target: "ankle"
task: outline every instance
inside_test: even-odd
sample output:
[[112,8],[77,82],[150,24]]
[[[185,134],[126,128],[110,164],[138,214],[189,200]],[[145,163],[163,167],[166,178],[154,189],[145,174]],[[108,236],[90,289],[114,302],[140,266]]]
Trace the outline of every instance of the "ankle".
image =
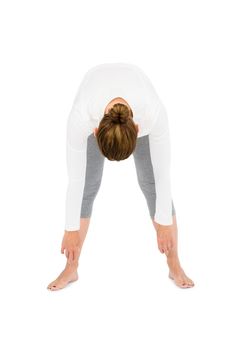
[[180,262],[177,254],[169,254],[167,257],[167,262],[169,265],[176,266],[180,266]]
[[68,263],[67,261],[65,268],[66,270],[70,272],[75,272],[73,271],[77,270],[78,266],[78,262]]

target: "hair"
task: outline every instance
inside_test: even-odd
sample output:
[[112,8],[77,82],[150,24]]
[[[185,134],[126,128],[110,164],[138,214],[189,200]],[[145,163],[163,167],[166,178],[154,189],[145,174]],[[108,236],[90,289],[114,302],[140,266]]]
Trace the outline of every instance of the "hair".
[[133,111],[124,104],[120,103],[115,103],[113,107],[109,109],[108,113],[105,113],[99,124],[98,129],[96,136],[99,148],[102,154],[110,160],[115,160],[119,161],[127,158],[131,155],[134,150],[136,146],[137,136],[137,129],[136,125],[133,120]]

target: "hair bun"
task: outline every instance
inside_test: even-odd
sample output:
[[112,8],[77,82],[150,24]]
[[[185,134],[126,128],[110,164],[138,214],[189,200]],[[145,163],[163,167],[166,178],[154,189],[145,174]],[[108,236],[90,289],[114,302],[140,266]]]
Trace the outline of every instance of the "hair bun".
[[128,117],[129,119],[129,110],[127,106],[125,105],[120,103],[116,103],[110,110],[109,112],[109,116],[111,120],[114,124],[123,124],[127,123]]
[[123,116],[125,115],[120,114],[119,115],[113,116],[111,116],[111,121],[115,124],[125,124],[127,121],[128,117]]

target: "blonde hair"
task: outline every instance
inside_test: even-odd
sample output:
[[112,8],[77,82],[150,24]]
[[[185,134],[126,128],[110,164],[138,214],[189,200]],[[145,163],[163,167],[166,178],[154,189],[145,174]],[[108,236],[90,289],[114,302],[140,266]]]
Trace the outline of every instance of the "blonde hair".
[[99,124],[98,129],[96,136],[99,148],[102,154],[110,160],[115,160],[119,161],[127,158],[131,155],[134,150],[136,146],[137,136],[137,129],[136,125],[133,120],[133,112],[129,107],[124,104],[120,103],[115,103],[113,107],[109,109],[108,113],[105,113]]

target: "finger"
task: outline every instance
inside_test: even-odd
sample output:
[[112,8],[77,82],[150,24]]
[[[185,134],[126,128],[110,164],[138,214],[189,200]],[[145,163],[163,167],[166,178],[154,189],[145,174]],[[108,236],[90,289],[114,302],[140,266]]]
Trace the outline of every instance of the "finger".
[[164,251],[166,255],[168,255],[170,251],[168,246],[165,246]]
[[169,254],[169,250],[166,250],[165,253],[167,257]]
[[66,248],[66,253],[65,254],[68,261],[69,258],[69,252]]
[[70,263],[71,264],[73,260],[73,250],[71,250],[70,252],[69,250],[69,254],[68,263]]
[[61,253],[64,254],[64,249],[65,249],[62,245],[61,247]]
[[75,249],[74,252],[74,261],[77,261],[78,257],[78,249]]
[[165,241],[162,246],[162,247],[164,254],[167,250],[167,247]]
[[162,254],[163,252],[163,242],[162,242],[158,240],[157,242],[158,246],[158,248]]
[[164,253],[164,251],[163,247],[160,247],[159,249],[162,254]]
[[169,254],[171,249],[171,245],[169,244],[168,243],[166,250],[167,252],[167,256]]

